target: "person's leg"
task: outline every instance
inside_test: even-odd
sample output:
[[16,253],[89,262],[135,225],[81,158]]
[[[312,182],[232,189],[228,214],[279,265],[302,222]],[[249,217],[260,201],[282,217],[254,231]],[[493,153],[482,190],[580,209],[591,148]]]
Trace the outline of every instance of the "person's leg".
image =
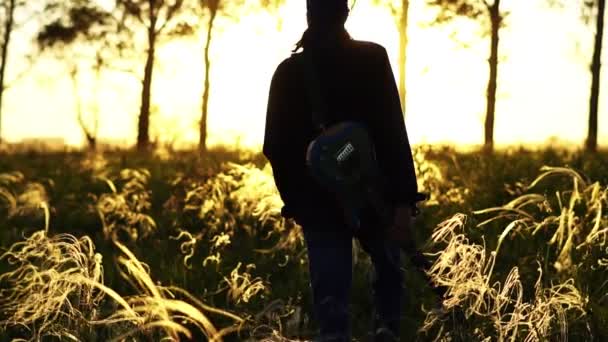
[[328,342],[350,342],[350,294],[352,278],[352,235],[345,230],[335,231],[341,227],[332,226],[327,223],[317,223],[315,227],[305,226],[303,230],[308,252],[310,276],[315,316],[320,328],[320,336],[319,341]]
[[403,273],[401,266],[400,249],[396,243],[382,238],[365,238],[359,240],[362,247],[370,256],[374,267],[374,272],[372,282],[375,309],[374,322],[374,341],[399,341],[399,330],[401,315],[401,301],[403,293]]

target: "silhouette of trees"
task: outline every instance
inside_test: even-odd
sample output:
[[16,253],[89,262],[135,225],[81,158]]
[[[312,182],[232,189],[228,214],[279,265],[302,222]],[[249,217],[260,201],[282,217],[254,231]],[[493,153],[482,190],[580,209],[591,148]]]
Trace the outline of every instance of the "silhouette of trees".
[[[93,43],[100,41],[113,57],[130,57],[134,59],[139,57],[136,44],[140,34],[145,35],[145,63],[143,72],[140,107],[138,118],[137,149],[141,151],[148,150],[150,143],[149,134],[151,99],[151,91],[156,53],[156,49],[162,38],[169,36],[180,10],[185,0],[115,0],[113,10],[104,10],[89,1],[83,0],[75,0],[68,2],[55,0],[49,7],[62,15],[45,27],[38,38],[40,44],[52,46],[56,42],[60,42],[64,45],[74,44],[78,41]],[[97,57],[106,62],[109,57],[98,55]],[[90,130],[85,130],[85,135],[90,139]]]
[[484,128],[484,149],[492,152],[494,144],[494,128],[498,67],[499,37],[500,29],[503,25],[506,14],[500,10],[501,0],[427,0],[427,3],[432,6],[436,6],[440,8],[439,14],[436,18],[436,23],[445,23],[457,17],[464,17],[479,21],[489,31],[490,39],[489,76],[487,88],[487,95],[486,114]]
[[208,108],[210,92],[210,77],[211,63],[210,52],[214,25],[219,11],[224,9],[226,5],[226,0],[198,0],[200,12],[206,12],[207,18],[206,33],[203,51],[204,51],[204,80],[201,110],[201,119],[199,123],[199,150],[201,153],[205,153],[207,149],[207,134]]
[[[595,35],[593,53],[591,65],[592,80],[591,85],[591,90],[589,103],[588,132],[585,145],[586,150],[590,152],[597,152],[598,117],[600,87],[601,63],[603,36],[605,15],[606,11],[606,0],[585,0],[584,4],[589,12],[595,14]],[[585,16],[587,22],[592,21],[593,14]]]
[[406,99],[407,95],[406,80],[407,57],[408,35],[408,21],[410,0],[375,0],[376,3],[385,6],[389,7],[390,10],[395,19],[395,21],[399,34],[399,50],[398,69],[399,76],[398,85],[402,109],[403,113],[406,114]]
[[92,68],[95,72],[97,82],[99,82],[101,72],[107,61],[112,56],[107,54],[107,38],[114,29],[115,19],[107,12],[86,0],[74,0],[66,4],[62,1],[49,2],[45,9],[46,19],[37,35],[36,40],[41,53],[51,53],[67,64],[72,85],[76,115],[78,122],[84,134],[90,149],[96,149],[97,133],[99,123],[98,108],[94,108],[91,119],[85,118],[79,93],[78,77],[80,72],[80,64],[83,59],[90,59],[93,54],[94,63]]
[[116,0],[116,9],[121,12],[122,22],[121,28],[133,32],[144,30],[146,38],[146,59],[143,76],[142,84],[140,109],[138,120],[137,149],[141,151],[148,150],[150,143],[149,134],[150,118],[151,96],[151,90],[156,53],[156,49],[160,39],[166,35],[170,35],[171,30],[170,26],[177,17],[184,3],[184,0]]
[[[590,68],[592,76],[589,100],[588,131],[584,146],[585,150],[589,152],[597,152],[598,118],[599,100],[601,77],[601,61],[603,40],[604,22],[606,14],[606,0],[579,0],[574,2],[574,7],[580,13],[577,13],[585,24],[592,27],[595,26],[593,31],[594,35],[594,42]],[[547,0],[549,5],[562,8],[565,4],[573,5],[572,0]]]
[[[187,8],[197,15],[206,18],[206,22],[201,26],[191,24],[183,22],[179,25],[181,35],[192,34],[200,29],[204,29],[205,34],[203,43],[204,73],[203,89],[201,97],[201,118],[199,122],[199,144],[198,146],[200,153],[205,153],[207,149],[209,104],[211,88],[211,70],[212,66],[211,49],[213,40],[215,36],[216,21],[220,16],[229,17],[238,20],[237,14],[243,12],[245,5],[252,5],[243,0],[193,0]],[[275,10],[285,1],[283,0],[260,0],[248,9],[261,8]]]
[[[185,18],[179,21],[175,26],[168,34],[173,37],[179,37],[194,36],[202,29],[206,29],[205,40],[203,46],[203,53],[204,75],[201,111],[201,118],[199,121],[199,143],[198,148],[201,153],[206,152],[207,129],[208,108],[210,93],[210,78],[211,62],[210,53],[215,23],[219,13],[225,6],[226,0],[192,0],[184,2],[183,7],[184,11],[194,14],[197,18],[194,22]],[[207,17],[205,21],[197,19],[201,17]]]
[[[70,71],[70,77],[72,82],[72,86],[78,123],[84,133],[88,148],[91,150],[95,150],[97,146],[97,137],[99,125],[99,115],[98,106],[95,107],[92,114],[91,123],[89,123],[84,114],[81,98],[79,92],[78,74],[80,70],[77,63],[72,63]],[[103,65],[103,60],[98,59],[96,64],[94,66],[96,74],[96,81],[99,82],[101,72]]]
[[4,91],[8,88],[5,77],[8,63],[9,50],[13,32],[17,26],[15,19],[15,14],[17,9],[25,5],[25,0],[3,0],[0,4],[0,74],[0,143],[2,140],[2,108]]

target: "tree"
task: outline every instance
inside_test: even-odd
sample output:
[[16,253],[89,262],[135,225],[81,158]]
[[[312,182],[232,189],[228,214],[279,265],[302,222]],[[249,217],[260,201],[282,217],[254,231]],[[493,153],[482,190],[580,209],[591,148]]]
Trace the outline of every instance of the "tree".
[[[184,0],[115,0],[113,10],[106,11],[87,0],[73,0],[69,2],[58,0],[53,0],[47,8],[65,14],[49,24],[46,34],[50,45],[54,39],[65,45],[76,43],[79,36],[83,42],[102,42],[106,50],[110,51],[113,57],[127,58],[125,54],[130,52],[130,59],[136,59],[140,56],[136,45],[142,32],[145,37],[145,62],[142,83],[140,109],[138,117],[138,125],[137,146],[138,150],[147,150],[150,144],[149,133],[152,83],[157,45],[161,43],[161,39],[170,35],[171,30],[170,26],[182,7]],[[107,23],[94,22],[102,16]],[[72,21],[66,23],[66,16]],[[97,34],[102,27],[101,35]],[[109,26],[114,30],[106,30]]]
[[202,10],[207,12],[208,18],[206,29],[206,36],[203,49],[204,53],[204,64],[205,68],[204,73],[204,81],[202,98],[201,117],[199,125],[199,150],[201,153],[205,153],[207,149],[207,131],[208,111],[208,107],[210,91],[210,74],[211,66],[210,51],[214,25],[219,10],[225,6],[226,1],[218,0],[199,0],[199,5]]
[[79,91],[78,77],[80,70],[79,66],[82,61],[88,59],[94,59],[92,68],[95,72],[97,83],[101,76],[101,72],[110,56],[106,45],[108,42],[107,38],[113,29],[115,22],[110,14],[86,0],[74,0],[66,4],[62,1],[49,2],[46,7],[47,18],[36,38],[41,53],[51,53],[56,57],[66,63],[72,83],[76,116],[79,124],[84,134],[90,149],[96,149],[97,133],[99,120],[97,107],[93,113],[92,126],[88,124],[83,112]]
[[597,152],[598,115],[601,73],[601,63],[604,23],[606,12],[606,0],[581,0],[573,2],[570,0],[547,0],[548,4],[562,9],[566,5],[574,5],[584,24],[591,26],[595,23],[593,53],[592,53],[590,69],[592,75],[589,102],[588,131],[584,146],[585,150],[589,152]]
[[[85,117],[82,107],[82,102],[80,99],[79,92],[78,75],[79,71],[78,64],[73,64],[72,68],[70,71],[70,76],[72,81],[74,98],[75,100],[75,111],[76,109],[78,123],[82,130],[86,140],[88,148],[93,151],[97,149],[97,141],[99,126],[99,101],[97,100],[92,114],[91,123]],[[96,97],[98,94],[98,87],[101,77],[101,72],[105,65],[105,61],[100,53],[98,51],[93,68],[95,74],[96,86],[95,93]]]
[[16,0],[9,0],[3,2],[0,7],[4,15],[2,38],[0,49],[1,58],[0,63],[0,142],[2,137],[1,133],[2,113],[2,97],[4,90],[4,79],[6,70],[7,62],[8,50],[13,29],[14,25],[14,16],[16,5]]
[[185,0],[116,0],[117,9],[122,11],[121,15],[123,19],[122,28],[137,31],[137,29],[144,29],[146,33],[146,59],[142,83],[141,102],[138,122],[137,149],[141,151],[147,150],[150,144],[149,133],[150,119],[151,91],[156,52],[157,45],[162,37],[171,31],[170,25],[177,16]]
[[499,34],[507,14],[500,10],[501,0],[427,0],[428,5],[439,7],[440,11],[436,19],[437,23],[445,23],[457,17],[465,17],[474,20],[480,21],[485,28],[489,30],[490,40],[489,71],[489,78],[487,88],[487,93],[486,114],[484,128],[484,149],[492,152],[494,144],[494,127],[497,85],[498,71]]
[[15,19],[15,14],[17,9],[25,5],[25,0],[3,0],[0,4],[0,26],[1,24],[0,31],[1,36],[0,45],[0,143],[2,140],[2,108],[4,91],[8,88],[5,79],[8,61],[8,54],[11,41],[12,35],[17,26]]
[[97,145],[97,136],[99,120],[98,112],[95,112],[93,116],[93,127],[91,128],[87,123],[84,117],[82,106],[82,102],[79,93],[79,89],[78,76],[80,71],[78,66],[75,62],[69,72],[72,83],[72,88],[74,96],[75,105],[75,109],[77,117],[78,122],[84,134],[87,141],[87,144],[90,150],[95,150]]
[[[242,7],[247,3],[243,0],[194,0],[192,8],[193,12],[201,16],[206,16],[205,35],[203,44],[204,72],[204,81],[201,99],[201,118],[199,122],[199,151],[204,154],[207,150],[208,123],[210,93],[211,91],[211,76],[212,59],[210,54],[217,18],[221,16],[230,17],[234,19],[239,18],[235,16],[237,7]],[[260,0],[254,5],[262,8],[272,10],[276,10],[285,0]],[[180,28],[180,34],[194,33],[201,28],[185,23],[181,23]]]
[[600,85],[601,65],[602,45],[603,39],[604,21],[606,9],[606,0],[585,0],[584,3],[592,13],[595,9],[596,17],[595,34],[593,54],[591,66],[591,70],[592,76],[589,111],[588,133],[585,146],[586,150],[590,152],[594,152],[597,151],[598,116]]
[[399,51],[398,68],[399,78],[398,85],[402,109],[403,113],[406,114],[406,97],[407,93],[406,88],[406,78],[407,56],[408,37],[409,11],[409,0],[375,0],[376,3],[390,7],[391,12],[395,19],[395,23],[399,33]]

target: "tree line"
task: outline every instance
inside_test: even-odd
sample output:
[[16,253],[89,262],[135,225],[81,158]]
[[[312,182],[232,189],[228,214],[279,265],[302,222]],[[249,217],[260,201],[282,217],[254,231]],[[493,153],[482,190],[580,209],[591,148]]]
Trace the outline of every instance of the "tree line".
[[[484,129],[484,148],[492,151],[494,142],[494,125],[496,102],[496,95],[499,64],[500,31],[507,25],[506,19],[509,13],[501,9],[501,0],[427,0],[427,4],[440,8],[440,10],[435,22],[444,23],[459,17],[463,17],[478,21],[483,26],[490,41],[489,64],[489,75],[486,98],[486,109]],[[592,152],[597,151],[598,113],[599,103],[602,47],[606,1],[602,0],[546,0],[549,5],[556,6],[562,6],[568,3],[575,3],[581,10],[580,16],[586,25],[593,27],[594,41],[593,55],[590,67],[592,78],[589,102],[588,127],[587,137],[585,141],[585,150]]]
[[[212,65],[210,54],[216,21],[219,16],[235,17],[253,8],[275,11],[287,0],[258,0],[254,1],[238,0],[114,0],[110,9],[88,0],[44,0],[40,29],[36,36],[36,42],[40,52],[62,56],[70,65],[69,69],[75,93],[78,89],[78,52],[86,48],[95,52],[92,67],[98,80],[104,68],[118,68],[111,62],[117,58],[134,58],[139,55],[145,55],[145,63],[137,73],[141,82],[141,92],[136,147],[140,150],[148,150],[151,144],[149,132],[151,105],[151,96],[157,47],[164,42],[177,37],[191,36],[200,31],[206,32],[202,43],[204,74],[200,75],[203,85],[199,126],[199,150],[204,153],[207,148],[207,122],[211,84],[209,75]],[[441,25],[458,18],[466,18],[479,22],[489,40],[488,77],[484,131],[484,149],[491,151],[494,146],[494,126],[501,32],[507,25],[508,13],[501,8],[501,0],[420,0],[427,5],[439,9],[433,23]],[[601,59],[605,10],[605,0],[546,0],[552,7],[575,1],[580,5],[580,16],[584,23],[593,29],[594,39],[593,57],[590,66],[591,77],[587,137],[585,141],[585,149],[592,152],[597,150],[598,115],[600,87]],[[2,121],[2,97],[12,82],[5,79],[13,32],[25,23],[16,21],[15,13],[26,6],[26,0],[0,0],[0,126]],[[392,13],[399,36],[398,84],[402,107],[405,114],[406,92],[406,72],[410,0],[372,0],[376,4],[385,7]],[[75,106],[79,122],[90,147],[95,148],[98,117],[94,116],[92,123],[84,118],[77,95]],[[137,44],[139,36],[145,43],[142,47]],[[201,17],[205,20],[191,20]]]

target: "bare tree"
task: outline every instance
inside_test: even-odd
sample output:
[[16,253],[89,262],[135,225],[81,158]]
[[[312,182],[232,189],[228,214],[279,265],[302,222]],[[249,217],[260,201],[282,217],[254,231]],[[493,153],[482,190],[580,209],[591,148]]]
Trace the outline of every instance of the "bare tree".
[[150,143],[149,132],[150,120],[151,90],[157,45],[162,37],[171,30],[169,26],[176,19],[184,3],[184,0],[116,0],[117,9],[121,11],[123,28],[127,28],[133,31],[137,31],[142,28],[146,33],[146,59],[142,81],[141,100],[140,110],[138,120],[137,149],[141,151],[148,150]]
[[25,0],[3,0],[0,4],[0,30],[1,39],[0,42],[0,143],[2,140],[2,108],[4,91],[8,88],[5,77],[7,68],[10,45],[13,33],[17,26],[15,19],[15,14],[18,8],[25,6]]
[[207,12],[208,19],[206,28],[207,32],[204,44],[204,64],[205,68],[204,73],[204,82],[202,98],[201,117],[199,125],[199,150],[201,153],[205,153],[207,149],[207,132],[208,110],[211,83],[210,82],[210,74],[211,66],[210,51],[213,34],[214,23],[220,9],[225,6],[226,1],[218,0],[198,0],[202,10]]
[[589,102],[588,127],[588,131],[584,146],[585,150],[589,152],[597,152],[598,120],[599,99],[601,79],[601,60],[603,44],[604,23],[606,12],[606,0],[547,0],[547,3],[552,6],[557,7],[563,10],[566,5],[573,5],[577,12],[576,15],[580,17],[584,24],[593,28],[594,40],[593,50],[591,59],[590,70],[592,75]]
[[99,121],[98,104],[96,104],[91,120],[85,117],[80,96],[78,79],[80,71],[80,64],[88,60],[93,60],[92,68],[95,72],[96,82],[99,83],[102,69],[106,66],[106,60],[111,58],[107,53],[106,38],[113,29],[115,22],[109,13],[85,0],[74,0],[68,3],[60,1],[49,2],[46,9],[47,19],[37,36],[37,42],[41,53],[49,53],[66,63],[72,83],[76,118],[86,138],[88,147],[92,150],[96,148]]
[[489,78],[487,88],[487,93],[486,114],[484,128],[484,149],[488,151],[492,151],[494,146],[494,127],[497,85],[498,71],[498,61],[500,32],[507,14],[500,10],[501,0],[427,0],[427,3],[432,6],[436,6],[441,9],[436,19],[437,23],[445,23],[457,17],[464,17],[479,21],[489,32],[490,40],[489,71]]
[[201,16],[206,17],[206,21],[203,27],[195,26],[183,23],[180,26],[180,33],[185,34],[191,34],[200,29],[204,29],[205,35],[203,45],[204,80],[201,100],[201,118],[199,122],[199,151],[206,154],[207,146],[209,105],[211,88],[211,76],[212,62],[211,53],[212,43],[215,36],[216,21],[220,16],[228,17],[238,21],[238,14],[244,10],[246,5],[250,5],[249,9],[260,8],[276,11],[283,4],[284,0],[259,0],[255,3],[251,2],[248,3],[243,0],[192,0],[191,7],[193,12]]
[[398,72],[399,76],[398,85],[402,110],[405,115],[406,111],[406,105],[407,93],[406,80],[407,54],[408,38],[409,12],[410,0],[373,0],[378,4],[385,6],[388,6],[394,18],[397,29],[399,33],[399,41]]
[[72,80],[72,87],[74,98],[75,111],[76,113],[78,122],[84,134],[87,141],[87,144],[90,150],[95,150],[97,143],[98,117],[96,112],[93,118],[94,122],[92,128],[88,125],[85,119],[83,114],[82,103],[79,91],[78,74],[79,76],[79,67],[77,63],[73,63],[69,71],[71,82]]
[[591,90],[589,104],[588,133],[585,146],[586,150],[592,152],[597,152],[598,122],[598,114],[600,87],[601,65],[602,47],[605,15],[606,9],[606,0],[585,0],[584,3],[592,12],[595,12],[595,34],[593,54],[591,65],[592,80],[591,85]]
[[[143,70],[140,109],[138,117],[138,125],[137,146],[138,150],[146,150],[150,147],[149,129],[150,123],[151,91],[157,46],[165,36],[170,36],[171,26],[178,15],[185,0],[115,0],[114,7],[111,11],[105,11],[89,1],[85,0],[73,0],[67,3],[60,0],[52,0],[48,8],[56,12],[66,14],[57,18],[53,22],[49,23],[39,37],[39,43],[51,45],[58,41],[65,45],[77,42],[100,43],[107,49],[112,57],[119,57],[135,59],[140,56],[137,50],[138,33],[145,33],[145,64]],[[133,73],[132,70],[124,70],[109,66],[113,69]],[[106,62],[109,58],[103,57]]]
[[2,138],[1,132],[2,115],[2,101],[4,89],[4,80],[6,69],[7,62],[8,50],[13,29],[14,21],[14,14],[16,6],[16,0],[9,0],[2,3],[0,8],[1,8],[5,18],[3,25],[2,39],[0,49],[1,58],[0,63],[0,142]]
[[[73,91],[75,102],[75,110],[77,114],[78,123],[86,139],[88,148],[94,151],[97,147],[97,140],[99,128],[99,102],[97,97],[96,99],[94,109],[90,109],[92,112],[89,119],[85,118],[81,98],[79,92],[80,86],[79,88],[78,78],[79,68],[77,63],[72,65],[70,72],[73,87]],[[95,63],[93,67],[95,74],[96,85],[95,96],[98,97],[98,87],[101,77],[101,72],[105,66],[105,62],[100,53],[97,53]]]

